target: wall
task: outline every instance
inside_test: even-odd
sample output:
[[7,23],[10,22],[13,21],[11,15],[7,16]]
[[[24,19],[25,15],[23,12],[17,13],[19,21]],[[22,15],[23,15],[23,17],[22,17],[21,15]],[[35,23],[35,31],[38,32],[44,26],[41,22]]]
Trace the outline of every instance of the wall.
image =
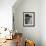
[[[41,30],[41,1],[39,0],[23,0],[16,8],[16,5],[14,5],[13,10],[15,22],[14,21],[15,25],[15,30],[16,28],[18,32],[22,32],[23,34],[24,39],[27,39],[25,38],[33,40],[35,42],[36,46],[41,46],[41,32],[40,34]],[[35,12],[35,27],[23,27],[23,12]],[[18,0],[18,2],[19,2],[19,1]]]
[[46,46],[46,0],[42,0],[41,3],[41,36],[42,46]]
[[0,0],[0,27],[6,27],[10,29],[12,28],[12,7],[16,1],[17,0]]

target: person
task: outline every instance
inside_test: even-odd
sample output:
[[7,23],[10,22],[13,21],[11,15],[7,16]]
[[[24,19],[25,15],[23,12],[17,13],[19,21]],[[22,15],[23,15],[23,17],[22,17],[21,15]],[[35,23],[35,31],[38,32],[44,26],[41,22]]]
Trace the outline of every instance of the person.
[[21,46],[22,44],[22,36],[21,38],[18,34],[16,37],[16,46]]

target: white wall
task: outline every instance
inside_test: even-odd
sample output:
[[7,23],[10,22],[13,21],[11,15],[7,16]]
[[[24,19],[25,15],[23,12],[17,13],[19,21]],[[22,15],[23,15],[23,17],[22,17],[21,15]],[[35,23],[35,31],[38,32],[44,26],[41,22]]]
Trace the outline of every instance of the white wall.
[[42,0],[41,3],[41,34],[42,46],[46,46],[46,0]]
[[[16,5],[14,5],[13,10],[14,14],[15,18],[14,16],[15,22],[15,28],[19,31],[17,32],[22,32],[23,34],[23,36],[26,40],[26,38],[29,39],[34,40],[36,45],[37,46],[41,46],[41,32],[40,34],[41,30],[41,12],[40,14],[41,10],[41,1],[39,0],[24,0],[20,3],[21,4],[16,7]],[[35,27],[23,27],[23,12],[35,12]]]
[[12,7],[16,1],[17,0],[0,0],[0,27],[6,27],[10,29],[12,28]]

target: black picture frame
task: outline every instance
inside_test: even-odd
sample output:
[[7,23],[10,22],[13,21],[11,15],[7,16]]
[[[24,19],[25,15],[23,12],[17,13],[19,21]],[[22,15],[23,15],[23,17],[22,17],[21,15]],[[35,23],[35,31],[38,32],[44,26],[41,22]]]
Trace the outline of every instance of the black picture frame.
[[35,12],[23,12],[23,26],[26,27],[34,27],[35,25]]

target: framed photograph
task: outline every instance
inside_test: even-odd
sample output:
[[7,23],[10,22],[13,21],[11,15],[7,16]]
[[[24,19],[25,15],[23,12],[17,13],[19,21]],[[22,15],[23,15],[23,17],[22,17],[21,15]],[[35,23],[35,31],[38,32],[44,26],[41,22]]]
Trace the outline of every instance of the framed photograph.
[[23,26],[26,27],[34,27],[35,25],[35,12],[23,12]]

